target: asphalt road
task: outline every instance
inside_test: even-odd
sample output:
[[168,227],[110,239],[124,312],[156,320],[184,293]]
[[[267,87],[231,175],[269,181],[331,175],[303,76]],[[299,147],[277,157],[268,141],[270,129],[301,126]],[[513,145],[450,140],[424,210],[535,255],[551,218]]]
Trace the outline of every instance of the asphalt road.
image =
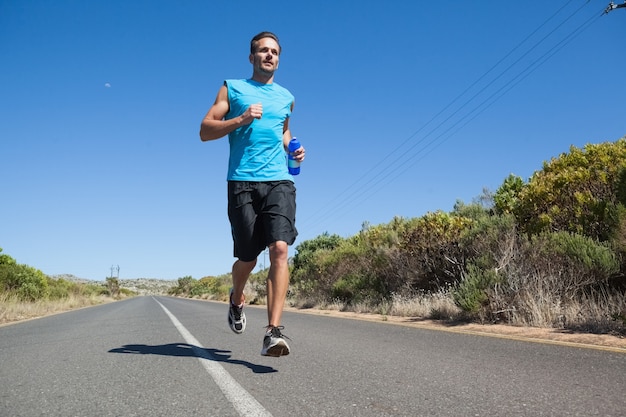
[[266,316],[265,308],[247,307],[248,326],[244,335],[236,335],[226,326],[226,304],[164,297],[138,297],[127,300],[0,327],[0,417],[33,416],[427,416],[626,416],[626,353],[615,352],[422,329],[387,324],[286,312],[283,319],[293,354],[279,358],[261,357],[260,352]]

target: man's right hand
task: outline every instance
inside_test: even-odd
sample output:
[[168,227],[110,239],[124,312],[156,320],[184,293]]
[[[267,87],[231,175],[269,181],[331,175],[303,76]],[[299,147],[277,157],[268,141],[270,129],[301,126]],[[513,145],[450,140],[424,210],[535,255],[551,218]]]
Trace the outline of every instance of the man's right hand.
[[263,111],[261,103],[254,104],[249,107],[239,116],[232,119],[223,120],[230,108],[227,88],[224,84],[220,89],[213,105],[206,115],[201,124],[200,137],[202,141],[206,141],[218,139],[228,134],[234,130],[244,125],[248,125],[252,123],[254,119],[261,119]]
[[263,110],[262,103],[255,103],[257,104],[253,104],[243,113],[242,117],[243,117],[244,124],[248,124],[252,122],[254,118],[255,119],[260,119],[262,118]]

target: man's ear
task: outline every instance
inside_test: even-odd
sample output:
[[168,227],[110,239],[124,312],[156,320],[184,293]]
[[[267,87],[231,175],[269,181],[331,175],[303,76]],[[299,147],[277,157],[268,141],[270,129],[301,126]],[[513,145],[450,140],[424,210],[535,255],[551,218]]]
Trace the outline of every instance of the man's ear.
[[254,61],[254,55],[252,54],[249,55],[249,60],[252,65]]

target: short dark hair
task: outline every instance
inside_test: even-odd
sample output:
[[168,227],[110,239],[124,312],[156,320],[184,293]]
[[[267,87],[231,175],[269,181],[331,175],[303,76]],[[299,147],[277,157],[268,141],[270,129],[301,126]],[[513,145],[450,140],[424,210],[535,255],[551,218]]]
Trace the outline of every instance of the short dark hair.
[[263,39],[264,38],[270,38],[274,40],[275,40],[279,47],[279,55],[282,49],[278,37],[273,33],[272,32],[264,31],[265,32],[261,32],[253,37],[250,44],[250,51],[252,55],[256,52],[256,48],[259,40]]

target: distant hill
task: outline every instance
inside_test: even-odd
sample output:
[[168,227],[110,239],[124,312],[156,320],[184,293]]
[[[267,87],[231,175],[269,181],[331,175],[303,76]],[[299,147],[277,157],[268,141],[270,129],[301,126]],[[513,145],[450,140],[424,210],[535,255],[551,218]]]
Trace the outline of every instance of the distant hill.
[[119,279],[120,286],[135,292],[141,295],[158,295],[167,294],[168,290],[177,285],[178,280],[166,280],[143,278],[136,279]]
[[52,279],[58,280],[60,279],[64,279],[62,280],[73,282],[86,284],[89,283],[95,283],[96,281],[91,280],[77,277],[71,274],[60,274],[58,275],[47,275]]
[[[135,279],[119,279],[120,287],[136,292],[140,295],[158,295],[167,294],[168,290],[177,284],[177,280],[167,280],[148,278],[139,278]],[[49,277],[56,280],[61,279],[72,282],[84,284],[105,284],[105,280],[96,281],[77,277],[71,274],[61,274],[57,275],[50,275]]]

